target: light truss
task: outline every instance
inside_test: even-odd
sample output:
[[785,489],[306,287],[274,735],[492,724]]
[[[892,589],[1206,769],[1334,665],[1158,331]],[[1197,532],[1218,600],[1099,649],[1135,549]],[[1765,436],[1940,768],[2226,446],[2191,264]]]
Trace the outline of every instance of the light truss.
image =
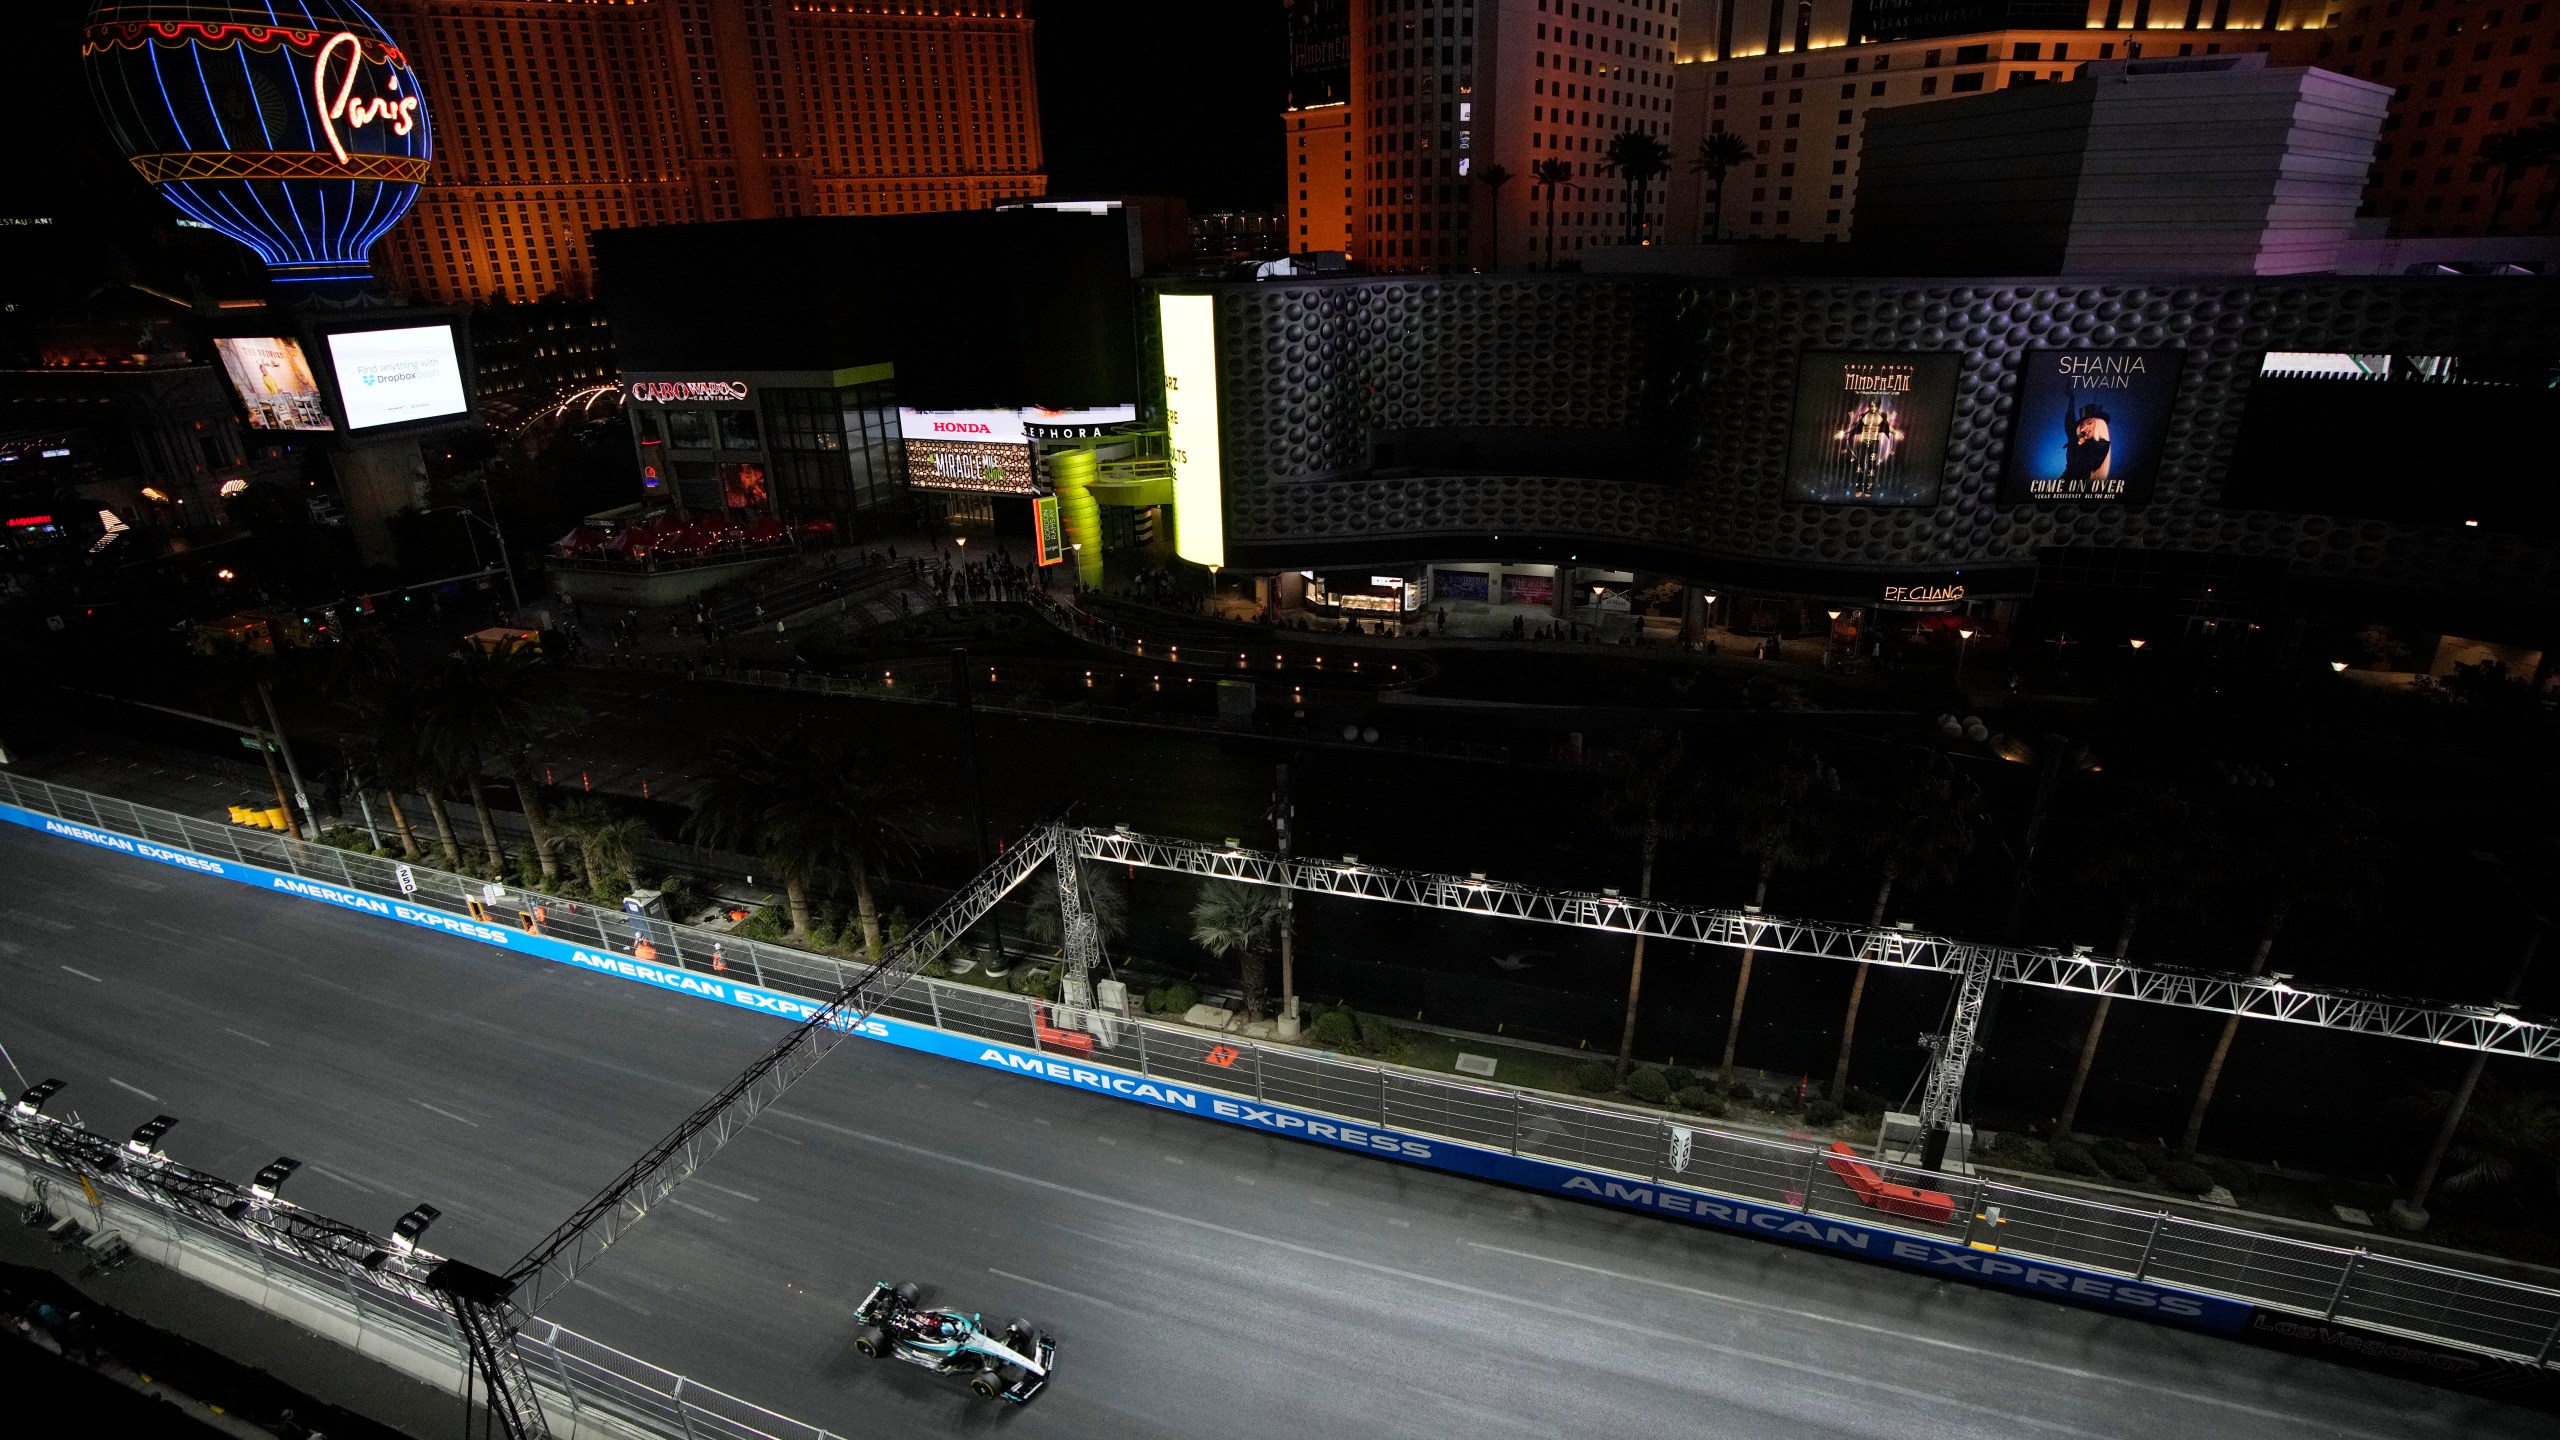
[[2284,978],[2133,965],[2103,957],[2045,949],[1980,945],[1917,931],[1768,915],[1747,909],[1691,907],[1604,893],[1550,890],[1475,876],[1461,877],[1341,860],[1292,857],[1128,831],[1087,829],[1073,831],[1073,849],[1088,858],[1152,869],[1285,887],[1311,893],[1808,958],[1982,977],[1981,991],[2003,982],[2539,1060],[2560,1061],[2560,1023],[2487,1005],[2468,1005],[2295,984]]
[[839,993],[595,1195],[508,1271],[523,1310],[535,1311],[753,1121],[754,1117],[825,1057],[861,1022],[981,919],[1017,885],[1053,856],[1061,832],[1048,826],[1027,835],[923,921],[897,949]]

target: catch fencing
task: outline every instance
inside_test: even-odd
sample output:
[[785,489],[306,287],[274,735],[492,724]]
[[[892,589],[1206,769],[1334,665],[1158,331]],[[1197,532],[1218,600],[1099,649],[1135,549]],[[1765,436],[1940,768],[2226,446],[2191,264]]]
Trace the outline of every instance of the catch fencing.
[[[1911,1234],[2224,1297],[2282,1313],[2387,1331],[2543,1368],[2560,1358],[2560,1290],[2393,1256],[1866,1158],[1841,1156],[1818,1144],[1715,1129],[1677,1115],[1574,1100],[1133,1017],[1090,1012],[1069,1030],[1048,1001],[960,983],[918,978],[880,1005],[878,1015],[1074,1060],[1097,1060],[1147,1076],[1376,1126],[1826,1217],[1885,1226]],[[23,808],[128,837],[252,864],[460,915],[478,907],[505,924],[535,923],[563,939],[825,1002],[864,970],[832,957],[512,889],[493,904],[482,882],[241,827],[222,825],[0,772],[0,797]],[[1896,1199],[1878,1187],[1907,1187],[1927,1199]]]
[[[52,1156],[0,1145],[0,1181],[1,1192],[121,1236],[140,1255],[205,1281],[204,1257],[214,1254],[247,1283],[215,1284],[386,1363],[462,1392],[468,1363],[466,1342],[449,1312],[337,1273],[172,1206],[151,1203],[150,1193],[116,1185],[110,1177],[83,1176]],[[537,1316],[517,1335],[517,1350],[539,1389],[557,1434],[585,1436],[653,1435],[693,1440],[835,1440],[834,1432],[773,1412]],[[82,1197],[84,1179],[99,1197],[94,1206]]]

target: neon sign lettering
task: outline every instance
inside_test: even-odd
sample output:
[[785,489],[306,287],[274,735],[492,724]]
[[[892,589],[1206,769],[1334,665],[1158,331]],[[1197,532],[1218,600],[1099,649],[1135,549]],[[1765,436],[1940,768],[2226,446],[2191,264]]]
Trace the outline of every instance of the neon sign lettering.
[[1944,585],[1885,585],[1882,599],[1887,603],[1934,604],[1956,602],[1965,599],[1966,589],[1962,584]]
[[[319,108],[323,133],[340,164],[349,163],[349,153],[339,133],[338,122],[343,121],[349,132],[378,121],[386,121],[393,135],[407,136],[414,127],[418,98],[413,94],[396,98],[355,98],[352,93],[363,56],[362,41],[352,32],[341,32],[328,39],[315,59],[312,80],[314,100]],[[343,46],[349,53],[344,74],[334,96],[330,94],[327,75],[331,59]],[[387,80],[387,88],[397,93],[400,82],[395,70]]]
[[630,397],[637,400],[659,403],[679,401],[742,401],[749,398],[749,386],[743,381],[640,381],[630,384]]

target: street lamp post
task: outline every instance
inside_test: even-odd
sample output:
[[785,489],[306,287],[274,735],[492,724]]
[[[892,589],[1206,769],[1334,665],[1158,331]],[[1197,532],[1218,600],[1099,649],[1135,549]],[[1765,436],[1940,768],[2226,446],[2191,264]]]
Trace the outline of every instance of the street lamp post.
[[1606,588],[1604,584],[1594,583],[1589,587],[1592,596],[1591,607],[1591,620],[1592,640],[1596,643],[1601,638],[1602,620],[1602,602]]
[[1960,639],[1959,659],[1955,671],[1955,681],[1960,685],[1966,659],[1969,652],[1969,644],[1977,632],[1974,628],[1967,626],[1957,628]]
[[[519,612],[523,607],[517,579],[501,528],[493,521],[461,505],[452,505],[435,508],[450,511],[470,522],[475,522],[490,529],[500,554],[501,567],[507,581],[513,610]],[[475,538],[471,541],[475,562],[479,562]],[[471,534],[466,524],[466,537],[470,538]]]

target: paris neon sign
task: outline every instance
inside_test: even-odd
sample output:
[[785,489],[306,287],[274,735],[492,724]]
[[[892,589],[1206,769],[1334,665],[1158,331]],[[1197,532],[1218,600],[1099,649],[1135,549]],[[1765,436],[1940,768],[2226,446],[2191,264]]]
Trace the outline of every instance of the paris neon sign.
[[[372,123],[386,123],[392,135],[405,136],[412,132],[419,100],[415,94],[386,98],[358,98],[352,93],[363,58],[362,40],[350,31],[333,35],[320,49],[314,63],[312,86],[324,136],[340,165],[349,164],[350,156],[339,130],[342,123],[350,133]],[[343,48],[346,53],[343,75],[332,96],[328,79],[332,60]],[[397,94],[401,83],[396,70],[387,78],[387,89]]]

